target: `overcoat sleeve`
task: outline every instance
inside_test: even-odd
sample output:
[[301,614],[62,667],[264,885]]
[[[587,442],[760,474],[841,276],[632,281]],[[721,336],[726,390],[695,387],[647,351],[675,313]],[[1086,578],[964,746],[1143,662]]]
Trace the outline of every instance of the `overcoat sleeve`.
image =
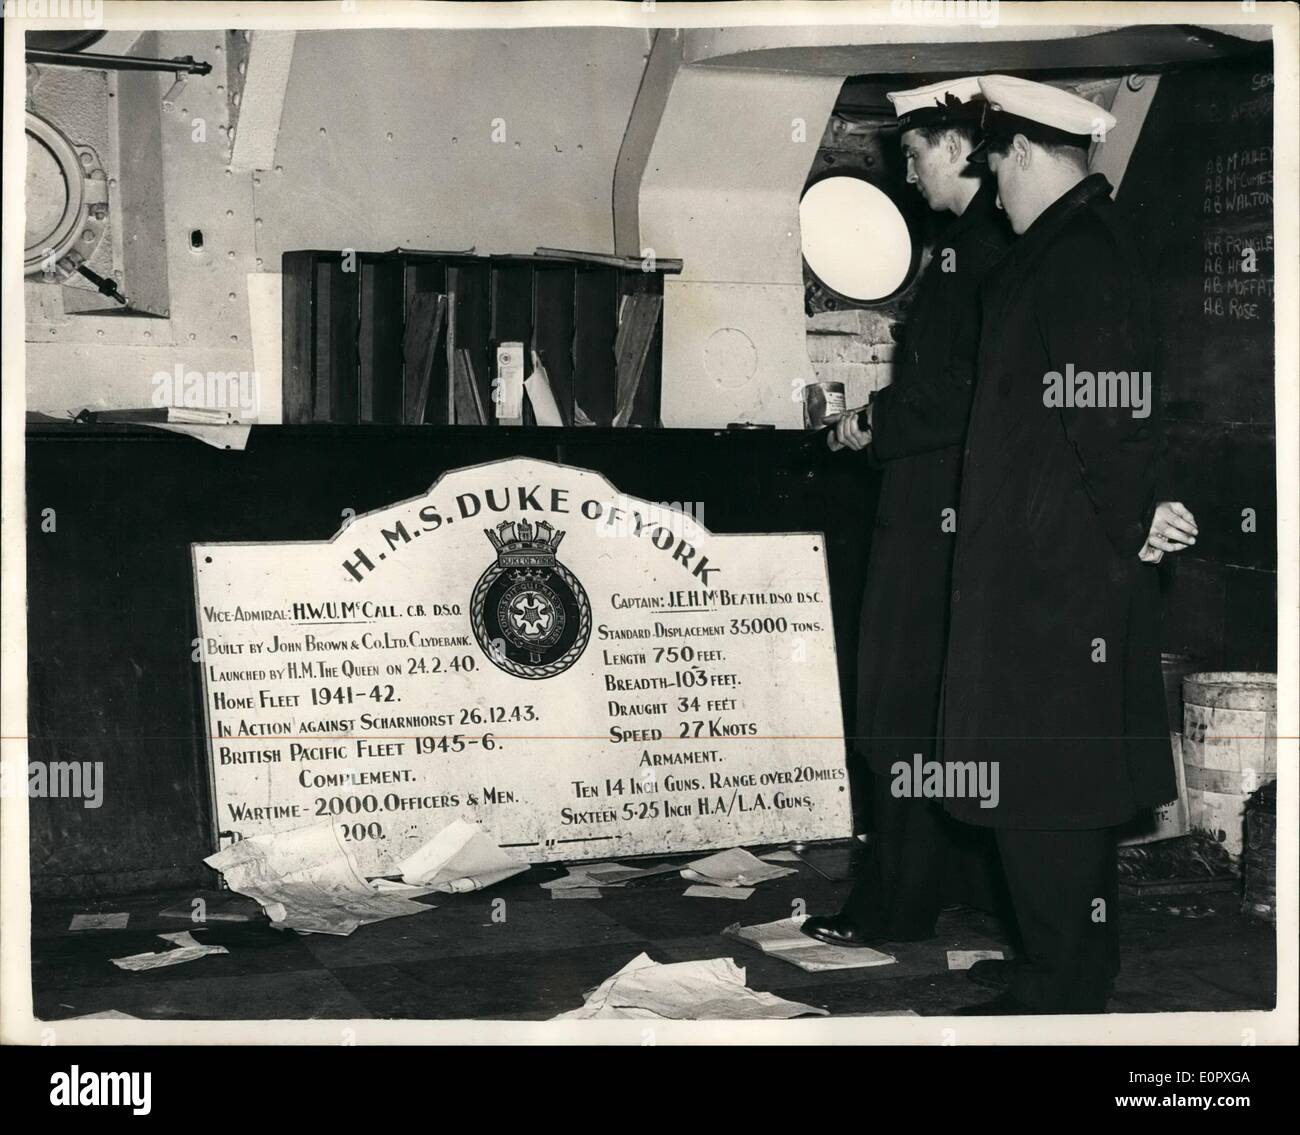
[[1132,273],[1111,241],[1092,230],[1087,239],[1076,241],[1044,272],[1036,314],[1052,370],[1064,376],[1071,364],[1075,375],[1086,371],[1094,375],[1116,371],[1150,373],[1148,415],[1135,417],[1132,406],[1068,406],[1058,408],[1064,430],[1079,463],[1084,488],[1116,553],[1123,558],[1135,557],[1145,543],[1152,516],[1162,448],[1158,405],[1159,399],[1150,338],[1150,299],[1144,282]]
[[979,331],[978,306],[975,281],[968,277],[951,287],[944,326],[925,328],[926,333],[947,336],[941,363],[917,366],[910,372],[906,383],[892,383],[879,391],[873,400],[871,457],[880,462],[960,445],[964,440],[972,402]]

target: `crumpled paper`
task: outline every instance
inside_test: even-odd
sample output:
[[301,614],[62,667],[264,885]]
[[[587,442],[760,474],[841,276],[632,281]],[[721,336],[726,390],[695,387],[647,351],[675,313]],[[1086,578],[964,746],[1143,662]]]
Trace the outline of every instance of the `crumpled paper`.
[[760,859],[740,848],[733,848],[691,862],[681,872],[681,877],[689,881],[724,887],[750,887],[762,882],[780,878],[797,873],[796,869],[776,866]]
[[188,930],[158,935],[164,940],[174,943],[177,948],[160,952],[149,952],[112,959],[113,964],[126,971],[144,971],[189,962],[209,955],[230,953],[226,947],[217,945],[204,945],[197,942]]
[[826,1015],[828,1011],[747,988],[744,970],[728,957],[668,964],[656,963],[643,952],[587,994],[582,1007],[558,1015],[554,1020],[607,1019],[788,1019],[804,1015]]
[[413,886],[425,886],[444,893],[461,893],[483,889],[528,869],[528,865],[518,863],[503,851],[478,824],[458,818],[401,862],[397,869],[404,883]]
[[335,822],[327,820],[300,828],[248,837],[205,859],[206,863],[222,873],[229,888],[257,900],[276,928],[347,936],[361,925],[431,910],[432,906],[412,901],[406,894],[380,894],[360,873],[353,859],[340,840]]

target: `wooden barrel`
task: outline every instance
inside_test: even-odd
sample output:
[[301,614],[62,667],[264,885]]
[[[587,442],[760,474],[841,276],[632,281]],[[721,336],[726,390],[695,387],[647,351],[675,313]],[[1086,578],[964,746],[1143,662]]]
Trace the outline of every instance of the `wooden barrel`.
[[1276,675],[1271,673],[1212,672],[1187,675],[1183,683],[1184,734],[1183,758],[1187,789],[1190,826],[1209,831],[1233,858],[1241,855],[1244,843],[1243,827],[1245,800],[1276,773]]
[[1164,652],[1161,656],[1162,672],[1167,706],[1168,724],[1171,731],[1181,731],[1183,720],[1182,691],[1184,677],[1202,670],[1206,660],[1189,653]]

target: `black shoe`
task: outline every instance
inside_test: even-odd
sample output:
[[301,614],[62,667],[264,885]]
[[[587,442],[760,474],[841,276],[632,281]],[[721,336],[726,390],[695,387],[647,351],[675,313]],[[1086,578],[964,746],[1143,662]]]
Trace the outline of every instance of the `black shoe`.
[[969,980],[982,987],[1001,991],[1008,987],[1012,963],[1004,959],[982,959],[974,962],[966,972]]
[[954,1015],[965,1016],[991,1016],[1050,1015],[1050,1011],[1030,1006],[1020,1001],[1008,993],[1004,992],[992,1000],[982,1002],[955,1010]]
[[871,937],[865,934],[842,913],[830,916],[813,916],[806,919],[800,927],[802,933],[812,938],[833,946],[856,947],[867,947],[877,944],[882,940],[879,936]]

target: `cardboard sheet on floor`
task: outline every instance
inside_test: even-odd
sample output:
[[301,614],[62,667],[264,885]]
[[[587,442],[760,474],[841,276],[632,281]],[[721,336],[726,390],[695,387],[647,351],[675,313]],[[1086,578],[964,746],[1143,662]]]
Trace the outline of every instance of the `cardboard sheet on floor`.
[[207,864],[222,873],[229,888],[257,900],[264,908],[274,927],[308,932],[349,935],[360,926],[395,917],[422,913],[433,908],[398,894],[381,894],[367,882],[340,840],[335,821],[327,820],[304,827],[249,837],[204,860]]
[[190,962],[209,955],[230,953],[226,947],[217,945],[203,945],[196,941],[190,932],[184,931],[158,935],[161,939],[173,943],[175,948],[159,952],[149,952],[112,959],[114,965],[126,971],[145,971]]
[[102,1011],[73,1017],[60,1018],[59,1021],[108,1020],[138,1020],[143,1019],[118,1010],[106,1010]]
[[836,845],[821,845],[805,847],[799,855],[800,861],[825,879],[832,882],[847,881],[854,877],[854,861],[855,851],[858,846],[856,840]]
[[555,891],[569,889],[589,889],[601,886],[620,886],[622,883],[601,883],[594,875],[602,871],[610,872],[627,870],[623,865],[615,862],[594,863],[567,867],[568,874],[538,884],[544,889]]
[[1004,960],[1004,953],[1000,950],[975,950],[947,950],[947,962],[949,971],[969,970],[975,962],[982,960]]
[[863,968],[895,963],[895,957],[867,947],[836,947],[805,936],[800,929],[804,918],[790,918],[744,928],[737,922],[722,930],[723,935],[810,972]]
[[127,927],[129,919],[129,912],[114,912],[112,913],[87,913],[77,914],[72,917],[69,927],[70,931],[117,929],[123,929]]
[[496,844],[479,824],[458,818],[420,847],[397,866],[404,883],[414,886],[427,886],[444,893],[463,893],[482,889],[527,870],[529,866],[513,859]]
[[727,957],[668,964],[656,963],[643,952],[588,994],[582,1007],[558,1015],[554,1020],[609,1019],[786,1019],[806,1015],[825,1015],[828,1011],[747,988],[744,970]]
[[780,867],[763,861],[743,849],[734,848],[690,862],[680,873],[683,880],[715,886],[732,887],[753,886],[759,883],[785,877],[797,873],[796,869]]
[[587,868],[587,873],[602,886],[620,886],[633,880],[680,871],[680,864],[668,863],[662,863],[642,868],[617,866],[599,865],[595,868]]
[[696,884],[686,889],[683,893],[684,897],[696,897],[726,899],[738,901],[749,899],[754,892],[754,888],[732,887],[720,887],[701,884]]
[[[262,908],[254,901],[242,895],[217,892],[202,892],[197,896],[173,905],[160,912],[160,917],[198,923],[247,923],[262,918]],[[202,902],[202,907],[196,907],[195,902]]]

